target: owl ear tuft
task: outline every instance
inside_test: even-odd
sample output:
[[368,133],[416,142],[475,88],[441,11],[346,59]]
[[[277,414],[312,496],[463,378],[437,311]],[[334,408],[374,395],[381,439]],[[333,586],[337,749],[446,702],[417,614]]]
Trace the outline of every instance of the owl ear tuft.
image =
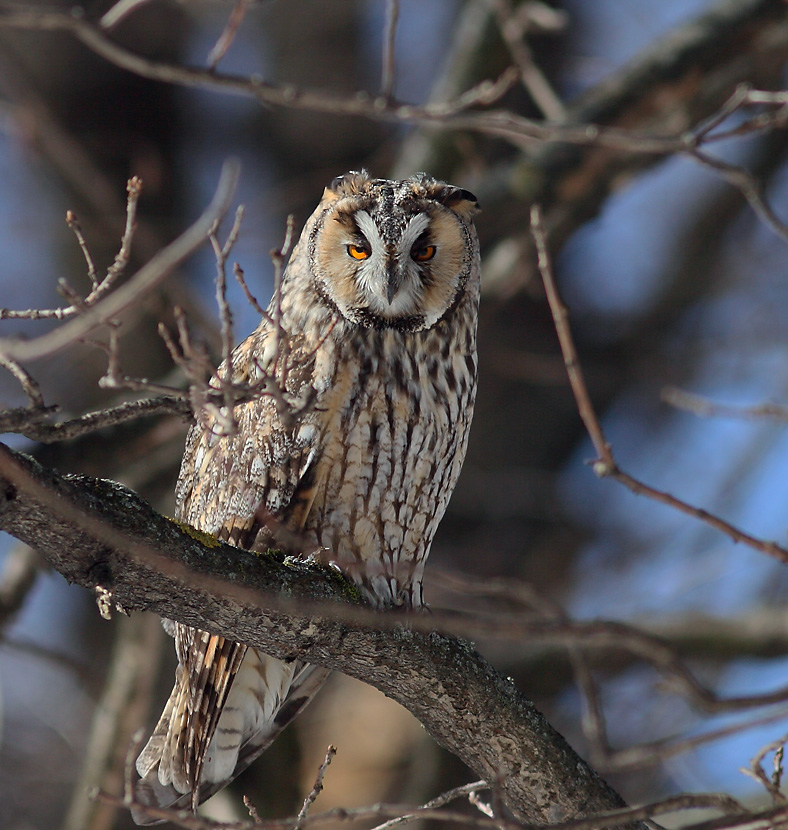
[[475,195],[469,191],[455,186],[447,185],[442,190],[436,197],[439,202],[454,212],[466,219],[473,217],[480,209],[478,201]]
[[367,171],[362,169],[361,171],[349,171],[348,173],[335,177],[326,188],[323,195],[323,200],[330,202],[335,201],[345,196],[362,193],[370,181],[370,177]]

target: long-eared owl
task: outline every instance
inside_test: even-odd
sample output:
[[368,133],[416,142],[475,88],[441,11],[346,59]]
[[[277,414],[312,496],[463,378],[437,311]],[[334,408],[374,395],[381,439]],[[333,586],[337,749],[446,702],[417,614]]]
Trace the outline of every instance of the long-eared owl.
[[[301,556],[318,553],[341,570],[378,606],[422,606],[422,571],[437,527],[455,485],[465,454],[476,389],[476,329],[480,284],[478,239],[471,219],[479,207],[472,193],[421,174],[399,182],[373,178],[353,171],[332,181],[300,235],[273,301],[255,332],[239,345],[218,376],[259,387],[260,395],[235,407],[236,431],[224,430],[207,415],[190,430],[176,493],[178,519],[245,549],[261,551],[273,547]],[[154,733],[137,760],[137,799],[145,804],[194,807],[230,782],[261,753],[314,695],[329,672],[297,660],[285,662],[207,632],[171,622],[179,661],[175,686]]]

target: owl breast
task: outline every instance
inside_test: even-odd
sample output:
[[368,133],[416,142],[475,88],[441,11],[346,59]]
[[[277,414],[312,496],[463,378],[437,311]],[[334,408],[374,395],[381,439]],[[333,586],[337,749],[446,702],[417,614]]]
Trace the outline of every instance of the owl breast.
[[314,543],[330,552],[328,557],[378,604],[422,605],[421,586],[424,565],[437,527],[444,513],[464,458],[474,399],[476,364],[471,342],[459,343],[446,324],[429,331],[405,334],[390,330],[362,330],[337,343],[340,354],[319,355],[316,364],[316,385],[325,387],[321,409],[320,444],[315,465],[315,497],[304,529]]

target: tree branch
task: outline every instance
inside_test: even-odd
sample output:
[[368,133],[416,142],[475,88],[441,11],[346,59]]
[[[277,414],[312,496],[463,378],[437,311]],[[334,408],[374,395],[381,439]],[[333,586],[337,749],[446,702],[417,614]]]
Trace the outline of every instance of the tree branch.
[[200,217],[176,239],[160,251],[127,282],[93,306],[63,325],[30,341],[0,339],[0,356],[5,360],[35,360],[52,354],[84,336],[98,326],[106,323],[133,304],[162,281],[174,267],[191,254],[207,240],[209,232],[216,222],[224,216],[236,187],[240,172],[239,164],[233,160],[226,160],[212,200]]
[[[380,614],[364,609],[356,591],[333,569],[268,553],[258,555],[242,551],[161,516],[132,491],[112,482],[81,476],[63,476],[0,444],[0,528],[37,548],[67,580],[98,592],[125,611],[145,610],[249,644],[279,658],[302,657],[370,683],[414,713],[437,742],[458,756],[478,775],[494,785],[517,817],[533,822],[559,821],[621,807],[622,799],[582,761],[528,700],[463,640],[407,626],[401,616]],[[355,622],[345,611],[359,614]]]

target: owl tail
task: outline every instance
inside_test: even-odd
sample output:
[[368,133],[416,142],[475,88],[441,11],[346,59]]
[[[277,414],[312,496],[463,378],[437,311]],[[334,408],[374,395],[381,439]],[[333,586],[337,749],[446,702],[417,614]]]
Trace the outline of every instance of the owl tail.
[[[245,653],[219,713],[213,717],[213,730],[203,745],[207,747],[200,757],[193,757],[198,722],[208,716],[204,706],[196,706],[186,673],[179,666],[174,688],[151,738],[137,759],[136,767],[140,778],[135,787],[135,801],[148,806],[179,809],[190,807],[194,809],[233,780],[269,746],[279,733],[312,699],[330,673],[325,669],[296,661],[285,662],[250,649]],[[132,807],[132,817],[139,826],[161,822]],[[191,783],[196,769],[200,781],[195,788]]]

